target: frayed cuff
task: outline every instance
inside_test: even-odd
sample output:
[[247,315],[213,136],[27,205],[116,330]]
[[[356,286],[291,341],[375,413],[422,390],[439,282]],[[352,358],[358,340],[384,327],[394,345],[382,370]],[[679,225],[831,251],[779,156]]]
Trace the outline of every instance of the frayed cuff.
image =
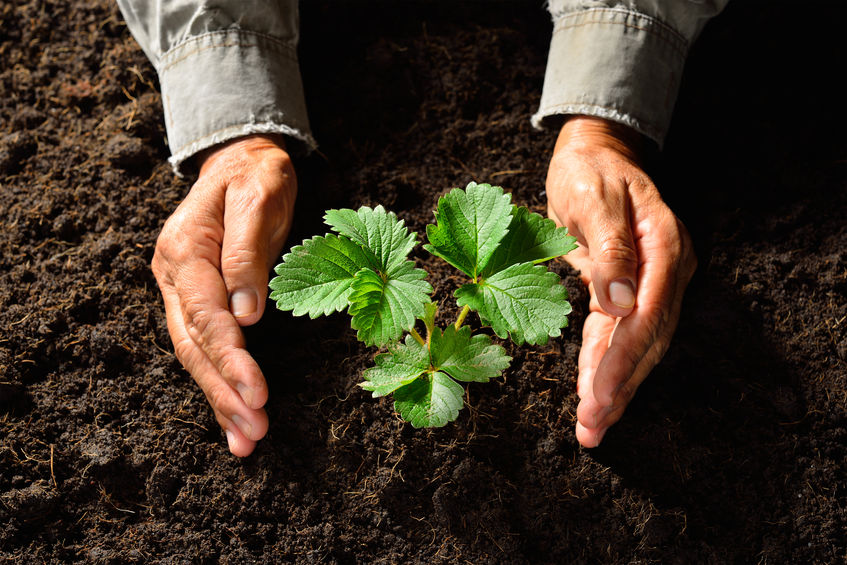
[[301,142],[292,152],[309,152],[317,147],[309,125],[300,73],[294,45],[269,35],[232,28],[195,36],[170,50],[160,60],[158,66],[168,139],[172,154],[169,160],[178,176],[185,172],[184,165],[189,158],[204,149],[234,138],[256,133],[281,133]]
[[554,15],[554,29],[539,109],[530,119],[536,128],[543,127],[547,118],[568,114],[582,114],[606,118],[631,127],[662,145],[670,123],[688,48],[688,42],[683,36],[661,21],[637,12],[618,8],[603,8]]

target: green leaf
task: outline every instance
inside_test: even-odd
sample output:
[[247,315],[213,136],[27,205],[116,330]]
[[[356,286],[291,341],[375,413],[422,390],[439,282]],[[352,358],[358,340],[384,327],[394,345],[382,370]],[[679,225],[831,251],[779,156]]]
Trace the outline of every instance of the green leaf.
[[486,382],[491,378],[498,377],[511,361],[502,347],[493,344],[487,335],[471,336],[471,330],[467,326],[458,330],[451,324],[443,332],[437,328],[431,331],[429,349],[408,335],[404,343],[391,347],[389,353],[378,355],[375,360],[376,366],[364,372],[365,381],[359,385],[377,397],[394,392],[396,410],[415,427],[437,427],[455,419],[462,406],[463,388],[450,377],[467,382]]
[[490,379],[498,377],[509,364],[511,359],[505,352],[503,347],[491,343],[489,336],[482,334],[471,336],[471,328],[465,325],[458,330],[451,324],[442,333],[439,328],[430,334],[431,363],[436,370],[443,371],[459,381],[472,382],[486,382]]
[[418,240],[415,233],[409,233],[402,220],[397,220],[395,213],[387,212],[381,205],[373,209],[363,206],[357,212],[350,209],[329,210],[324,217],[325,221],[332,229],[358,243],[373,255],[375,262],[374,269],[386,273],[401,265]]
[[440,427],[457,418],[459,410],[463,407],[464,388],[445,374],[440,372],[434,372],[416,380],[394,391],[395,407],[403,419],[410,422],[414,428],[427,427]]
[[482,273],[482,277],[487,277],[512,265],[529,262],[536,264],[566,254],[576,248],[576,238],[569,235],[566,227],[556,227],[555,222],[536,213],[532,213],[525,207],[513,206],[507,235],[501,241]]
[[567,326],[567,315],[572,311],[567,299],[567,291],[556,274],[548,271],[543,266],[524,263],[507,268],[476,284],[467,284],[459,288],[455,293],[459,306],[467,306],[478,312],[484,323],[489,324],[500,338],[505,338],[509,333],[516,344],[521,345],[525,342],[532,344],[545,344],[549,338],[561,335],[561,328]]
[[413,261],[405,260],[396,267],[387,275],[382,275],[366,268],[357,272],[351,286],[352,290],[348,298],[350,306],[348,312],[353,316],[351,326],[358,331],[357,338],[369,346],[374,345],[381,346],[398,339],[414,326],[416,319],[424,314],[425,304],[429,303],[432,287],[424,280],[426,272],[414,267]]
[[477,184],[471,181],[464,190],[456,188],[439,200],[435,214],[437,225],[427,225],[428,244],[424,246],[429,252],[441,258],[474,279],[482,272],[495,249],[506,234],[508,226],[511,221],[510,208],[511,195],[503,193],[503,189],[486,184]]
[[312,318],[342,310],[347,307],[355,274],[372,263],[360,246],[346,237],[328,234],[324,237],[319,236],[304,241],[302,245],[295,246],[283,258],[283,262],[275,267],[276,276],[269,283],[271,290],[270,298],[275,301],[280,310],[293,310],[294,315],[308,314]]
[[372,391],[374,398],[387,395],[395,390],[412,382],[429,369],[429,353],[425,346],[420,344],[410,336],[406,336],[405,344],[398,344],[388,353],[377,355],[375,359],[376,366],[364,371],[363,376],[366,380],[359,385],[365,390]]

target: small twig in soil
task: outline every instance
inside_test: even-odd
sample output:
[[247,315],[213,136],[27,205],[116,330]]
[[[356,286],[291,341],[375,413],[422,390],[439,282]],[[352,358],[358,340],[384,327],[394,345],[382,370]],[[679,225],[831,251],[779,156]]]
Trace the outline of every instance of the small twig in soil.
[[536,171],[533,169],[512,169],[510,170],[506,170],[494,172],[489,176],[492,178],[499,176],[508,175],[514,175],[532,173]]
[[196,426],[204,430],[204,431],[208,431],[208,429],[202,425],[194,421],[184,420],[174,416],[173,415],[170,419],[170,420],[174,420],[183,423]]
[[51,476],[54,488],[57,488],[57,484],[54,472],[54,445],[50,443],[50,460],[49,460]]

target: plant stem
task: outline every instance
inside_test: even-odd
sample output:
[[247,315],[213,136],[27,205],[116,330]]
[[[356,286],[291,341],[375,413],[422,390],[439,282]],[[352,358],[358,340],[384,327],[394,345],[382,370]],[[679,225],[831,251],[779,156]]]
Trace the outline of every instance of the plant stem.
[[458,330],[462,325],[468,314],[471,308],[467,305],[464,306],[457,319],[455,323],[456,330]]
[[426,342],[424,340],[420,335],[415,328],[411,328],[410,333],[410,334],[420,345],[425,346],[426,346]]

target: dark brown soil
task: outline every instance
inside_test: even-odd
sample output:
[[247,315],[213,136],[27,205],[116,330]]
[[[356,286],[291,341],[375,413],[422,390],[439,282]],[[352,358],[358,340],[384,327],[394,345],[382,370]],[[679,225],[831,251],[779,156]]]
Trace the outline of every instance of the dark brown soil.
[[[345,316],[309,321],[273,311],[246,335],[271,384],[270,433],[250,458],[232,458],[202,394],[173,356],[150,263],[158,229],[191,185],[169,172],[155,75],[110,2],[15,1],[0,5],[0,563],[184,563],[386,562],[441,563],[842,563],[846,558],[847,417],[847,124],[843,3],[736,3],[710,25],[692,54],[667,149],[651,172],[698,242],[700,269],[690,289],[675,343],[599,450],[580,449],[573,436],[576,362],[587,295],[574,274],[558,262],[575,305],[570,329],[546,347],[511,348],[515,361],[502,380],[468,387],[467,406],[455,424],[434,431],[415,430],[396,419],[389,399],[373,400],[355,385],[376,351],[358,344]],[[297,161],[301,190],[294,241],[321,231],[321,209],[383,203],[421,233],[440,192],[473,180],[503,184],[519,202],[543,212],[545,172],[556,132],[534,132],[527,121],[539,101],[550,27],[540,1],[430,4],[304,2],[301,54],[310,112],[323,155]],[[416,254],[441,292],[454,288],[450,273],[420,251]]]

